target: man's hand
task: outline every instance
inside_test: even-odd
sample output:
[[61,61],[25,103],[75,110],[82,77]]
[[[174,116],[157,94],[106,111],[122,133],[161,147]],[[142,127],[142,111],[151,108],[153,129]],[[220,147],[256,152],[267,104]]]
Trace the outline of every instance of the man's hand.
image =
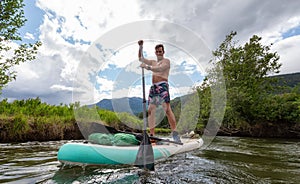
[[142,68],[144,68],[148,70],[152,70],[152,67],[151,66],[144,63],[143,63],[139,66]]
[[143,63],[141,64],[140,65],[141,68],[146,68],[148,66],[144,63]]
[[139,40],[138,43],[141,47],[143,44],[143,40]]

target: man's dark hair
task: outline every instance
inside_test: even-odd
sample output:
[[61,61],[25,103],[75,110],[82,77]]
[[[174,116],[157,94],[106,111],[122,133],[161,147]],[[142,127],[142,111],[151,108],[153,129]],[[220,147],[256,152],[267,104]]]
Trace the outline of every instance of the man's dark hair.
[[162,47],[163,52],[164,52],[164,48],[163,44],[159,44],[155,46],[155,50],[156,50],[161,47]]

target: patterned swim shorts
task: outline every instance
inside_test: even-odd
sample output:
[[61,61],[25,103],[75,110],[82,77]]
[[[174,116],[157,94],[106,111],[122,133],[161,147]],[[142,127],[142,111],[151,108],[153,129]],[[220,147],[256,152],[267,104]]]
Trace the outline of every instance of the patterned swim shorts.
[[168,103],[170,102],[169,88],[169,84],[165,81],[157,83],[154,83],[151,87],[149,92],[148,103],[149,103],[157,105],[161,105],[163,102]]

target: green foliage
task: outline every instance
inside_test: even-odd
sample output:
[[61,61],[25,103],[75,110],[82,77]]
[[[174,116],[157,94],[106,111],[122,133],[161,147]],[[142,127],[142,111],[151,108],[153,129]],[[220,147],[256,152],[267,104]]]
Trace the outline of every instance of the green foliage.
[[201,127],[205,125],[206,125],[209,119],[211,106],[211,89],[207,84],[207,78],[205,78],[203,84],[202,82],[202,86],[197,87],[197,94],[199,95],[200,101],[200,108],[198,124],[203,125],[197,127]]
[[223,126],[230,129],[248,128],[251,124],[254,125],[258,123],[273,122],[279,123],[296,122],[300,122],[299,115],[299,91],[295,83],[293,89],[285,90],[284,94],[277,93],[282,90],[276,89],[278,82],[277,78],[268,76],[269,74],[278,73],[281,66],[279,63],[279,54],[270,52],[270,46],[265,46],[260,43],[261,38],[255,35],[243,46],[237,46],[237,41],[232,40],[236,36],[236,32],[231,32],[220,46],[213,53],[214,59],[210,62],[214,65],[209,71],[202,85],[197,87],[198,95],[199,93],[201,107],[199,124],[205,125],[208,121],[211,112],[211,88],[217,85],[220,81],[220,74],[222,74],[225,80],[227,101],[225,116],[223,120]]
[[[74,114],[77,121],[84,122],[100,122],[101,115],[100,114],[99,115],[96,107],[81,106],[83,107],[81,107],[77,106],[74,110]],[[100,117],[98,116],[100,115]]]
[[195,130],[197,122],[197,121],[199,118],[199,112],[200,108],[199,104],[199,97],[197,93],[193,93],[188,95],[183,98],[182,99],[182,109],[180,114],[180,118],[178,122],[177,130],[182,133],[190,132],[191,131]]
[[278,63],[279,57],[277,53],[270,53],[270,46],[263,46],[260,42],[262,38],[255,35],[243,46],[236,46],[236,42],[232,40],[236,33],[237,32],[233,32],[227,36],[225,40],[217,50],[213,52],[215,59],[211,61],[214,64],[215,68],[210,71],[211,76],[215,74],[217,70],[222,70],[225,80],[227,89],[236,88],[240,91],[249,94],[255,99],[264,89],[269,89],[270,85],[267,81],[271,79],[266,75],[273,73],[278,73],[281,66],[282,65]]
[[128,113],[120,113],[109,111],[110,110],[101,109],[95,106],[91,107],[86,106],[82,106],[82,107],[75,108],[75,116],[77,121],[84,122],[97,122],[111,126],[116,128],[120,128],[121,124],[124,124],[134,129],[141,129],[142,124],[142,120],[135,116],[131,115]]
[[[1,116],[0,127],[3,127],[6,132],[0,132],[0,137],[4,140],[25,141],[28,139],[53,140],[64,137],[64,132],[67,128],[72,129],[73,124],[75,120],[73,112],[73,105],[68,106],[66,105],[58,105],[60,106],[49,105],[40,101],[39,97],[34,99],[20,100],[16,100],[10,103],[5,99],[0,102],[0,114]],[[37,138],[33,137],[35,136],[40,136]]]
[[99,116],[101,120],[102,121],[106,123],[107,125],[118,128],[118,126],[121,122],[116,113],[111,111],[100,109],[98,111]]
[[127,113],[117,113],[117,115],[120,121],[121,122],[134,129],[138,129],[141,130],[143,126],[143,121],[137,117],[135,116],[133,116]]
[[[114,127],[118,129],[126,125],[132,128],[140,129],[142,125],[142,120],[134,116],[127,113],[116,113],[111,111],[100,109],[96,107],[81,106],[77,101],[75,104],[65,105],[61,104],[56,106],[44,103],[38,98],[33,99],[21,100],[16,100],[10,103],[9,103],[7,99],[0,101],[0,139],[4,140],[26,141],[27,138],[31,138],[41,140],[51,140],[64,139],[64,131],[74,131],[74,124],[77,122],[99,122]],[[34,137],[36,133],[39,137]]]
[[11,81],[16,79],[17,74],[13,69],[14,66],[18,65],[23,62],[34,60],[36,57],[38,47],[42,46],[40,40],[33,44],[29,43],[30,44],[24,43],[17,46],[19,47],[15,49],[10,46],[12,42],[16,41],[20,42],[22,40],[18,32],[19,28],[20,28],[25,24],[26,20],[23,9],[24,5],[23,0],[1,0],[0,3],[0,64],[0,92],[5,85]]
[[215,70],[222,70],[225,80],[227,95],[227,103],[226,110],[230,112],[227,112],[226,115],[233,114],[235,118],[228,118],[231,122],[235,119],[235,121],[246,121],[251,123],[255,121],[257,108],[262,99],[269,93],[271,84],[267,75],[271,73],[278,73],[281,65],[278,63],[279,57],[277,53],[270,53],[270,46],[263,46],[260,42],[261,38],[255,35],[243,46],[236,46],[236,42],[233,39],[237,32],[231,32],[217,50],[212,53],[216,58],[212,62],[215,67],[210,74],[215,75]]
[[171,133],[171,129],[169,128],[155,128],[155,132],[158,134],[163,134],[161,135],[170,134]]
[[1,0],[0,3],[0,7],[1,11],[0,18],[1,22],[0,26],[0,36],[5,38],[7,40],[21,40],[21,39],[17,31],[21,27],[25,24],[26,20],[24,16],[24,12],[23,8],[25,5],[22,0]]
[[30,117],[43,117],[58,116],[63,117],[67,119],[74,119],[73,114],[73,107],[71,104],[70,106],[64,105],[56,106],[41,102],[40,98],[36,97],[38,98],[33,99],[21,100],[16,100],[11,103],[9,103],[6,98],[0,102],[0,114],[8,116],[14,116],[19,114]]
[[299,93],[286,93],[284,94],[274,95],[270,95],[263,99],[262,103],[260,103],[258,109],[261,109],[256,113],[257,115],[257,119],[261,121],[271,122],[282,123],[300,123],[300,100],[299,102],[300,97]]
[[18,137],[19,139],[23,137],[21,136],[29,130],[29,126],[28,121],[26,117],[24,115],[20,114],[21,115],[18,115],[14,117],[12,126],[11,130],[10,130],[12,134]]

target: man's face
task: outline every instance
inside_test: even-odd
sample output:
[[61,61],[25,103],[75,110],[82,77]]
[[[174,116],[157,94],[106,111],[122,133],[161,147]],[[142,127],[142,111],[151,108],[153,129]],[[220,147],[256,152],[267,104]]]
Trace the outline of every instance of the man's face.
[[164,52],[162,47],[160,47],[156,49],[155,53],[159,61],[160,60],[163,58]]

